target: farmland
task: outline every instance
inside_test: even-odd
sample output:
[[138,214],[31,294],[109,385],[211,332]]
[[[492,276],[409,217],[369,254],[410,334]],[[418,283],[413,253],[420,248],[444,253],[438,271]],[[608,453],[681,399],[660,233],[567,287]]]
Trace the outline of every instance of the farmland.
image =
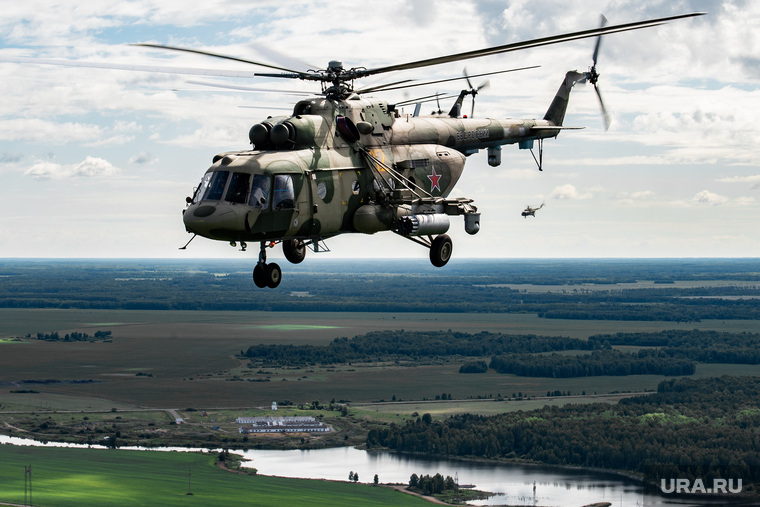
[[21,505],[24,501],[24,467],[33,462],[33,485],[32,498],[34,505],[79,506],[123,506],[146,505],[179,506],[250,505],[279,507],[308,505],[319,506],[334,506],[337,498],[347,505],[394,506],[426,505],[425,501],[390,489],[344,482],[312,481],[228,473],[215,466],[217,453],[152,452],[123,450],[118,452],[100,449],[32,448],[1,445],[0,453],[0,500]]
[[[619,333],[655,335],[662,331],[713,331],[749,339],[760,332],[760,285],[757,261],[678,262],[674,261],[583,263],[579,261],[557,266],[547,261],[455,268],[445,275],[401,269],[397,275],[358,271],[340,275],[330,263],[289,276],[293,291],[251,292],[250,274],[229,263],[202,269],[196,264],[92,261],[7,261],[0,266],[0,429],[6,434],[85,443],[119,442],[116,444],[297,448],[363,444],[369,428],[406,423],[428,413],[437,422],[456,414],[496,415],[564,405],[613,404],[636,394],[655,391],[664,375],[586,376],[563,378],[501,374],[492,369],[480,374],[459,374],[460,366],[468,360],[491,361],[488,355],[385,356],[353,362],[285,364],[247,357],[245,352],[256,345],[327,347],[336,339],[352,340],[375,333],[456,335],[486,332],[505,337],[524,335],[572,340]],[[248,437],[238,435],[235,417],[269,414],[272,401],[280,403],[279,415],[309,415],[320,418],[334,430],[327,435]],[[692,379],[736,375],[760,376],[760,365],[697,362]],[[613,348],[628,354],[653,347],[628,345],[624,339]],[[67,340],[65,336],[94,336],[100,332],[101,340]],[[583,351],[569,350],[561,354],[578,355]]]

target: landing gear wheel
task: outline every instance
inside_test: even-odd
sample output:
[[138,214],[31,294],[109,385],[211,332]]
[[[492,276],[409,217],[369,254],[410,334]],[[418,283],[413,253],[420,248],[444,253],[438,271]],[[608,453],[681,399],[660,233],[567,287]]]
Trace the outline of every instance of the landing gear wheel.
[[287,260],[292,263],[295,264],[301,263],[304,259],[306,254],[306,247],[304,241],[297,239],[292,239],[290,240],[283,240],[282,245],[284,254]]
[[264,272],[265,270],[266,286],[273,289],[277,287],[281,283],[282,273],[280,267],[275,263],[265,265]]
[[266,264],[257,263],[253,270],[253,280],[256,286],[260,288],[264,288],[267,287],[267,281],[266,277],[265,268]]
[[443,267],[451,259],[453,248],[453,243],[451,239],[448,235],[443,234],[436,237],[432,242],[430,249],[430,262],[436,267]]

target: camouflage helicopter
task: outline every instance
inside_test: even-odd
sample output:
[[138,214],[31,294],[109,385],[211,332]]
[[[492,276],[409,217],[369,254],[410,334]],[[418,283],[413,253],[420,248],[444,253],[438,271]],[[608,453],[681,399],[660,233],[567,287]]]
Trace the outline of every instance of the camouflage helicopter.
[[[473,236],[480,230],[480,216],[473,199],[449,197],[464,169],[466,157],[481,150],[487,150],[489,166],[501,165],[501,145],[514,144],[529,150],[541,171],[544,139],[556,137],[562,129],[571,89],[579,82],[593,83],[607,124],[608,120],[597,86],[596,64],[601,35],[655,26],[704,13],[688,14],[611,26],[575,32],[407,63],[369,69],[362,67],[345,68],[340,61],[330,61],[326,69],[303,71],[198,50],[153,44],[137,45],[200,54],[263,66],[280,72],[254,75],[320,82],[321,94],[297,102],[291,115],[267,118],[249,128],[250,149],[217,154],[188,201],[182,217],[187,232],[197,235],[247,249],[247,242],[260,242],[259,257],[252,276],[257,287],[277,288],[283,275],[277,263],[267,263],[267,250],[281,243],[285,258],[292,263],[303,262],[308,248],[315,252],[328,250],[325,240],[340,234],[391,231],[428,248],[431,263],[440,268],[448,263],[454,247],[448,234],[451,216],[463,216],[465,231]],[[358,89],[353,88],[357,79],[394,71],[407,70],[591,37],[597,37],[592,66],[587,72],[568,71],[542,119],[478,119],[459,116],[463,96],[477,93],[475,88],[463,91],[449,114],[426,117],[401,114],[394,104],[366,95],[410,85],[408,80]],[[538,144],[538,158],[532,150]]]
[[538,207],[531,207],[530,205],[526,206],[525,210],[522,211],[521,216],[525,218],[529,216],[531,216],[535,217],[535,212],[543,208],[545,204],[543,201],[542,204]]

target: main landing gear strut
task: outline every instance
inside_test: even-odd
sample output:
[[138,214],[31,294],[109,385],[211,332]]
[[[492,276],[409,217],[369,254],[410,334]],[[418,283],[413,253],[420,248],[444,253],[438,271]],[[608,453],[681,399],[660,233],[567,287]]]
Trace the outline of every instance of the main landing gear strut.
[[422,237],[418,237],[406,236],[406,238],[425,247],[429,248],[429,256],[431,264],[436,267],[444,267],[452,257],[453,249],[453,240],[446,234],[440,234],[434,238],[431,235],[426,238]]
[[274,245],[271,243],[262,241],[260,245],[260,252],[258,262],[253,270],[253,280],[256,286],[260,288],[276,288],[280,283],[282,276],[282,271],[277,263],[266,264],[266,248]]

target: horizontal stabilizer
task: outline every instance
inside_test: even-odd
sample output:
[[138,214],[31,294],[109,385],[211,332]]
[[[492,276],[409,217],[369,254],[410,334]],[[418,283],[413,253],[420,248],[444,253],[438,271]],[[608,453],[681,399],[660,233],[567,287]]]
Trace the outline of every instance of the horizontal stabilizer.
[[531,130],[558,130],[556,131],[563,130],[579,130],[587,128],[585,127],[579,127],[557,126],[543,126],[538,125],[531,127]]

